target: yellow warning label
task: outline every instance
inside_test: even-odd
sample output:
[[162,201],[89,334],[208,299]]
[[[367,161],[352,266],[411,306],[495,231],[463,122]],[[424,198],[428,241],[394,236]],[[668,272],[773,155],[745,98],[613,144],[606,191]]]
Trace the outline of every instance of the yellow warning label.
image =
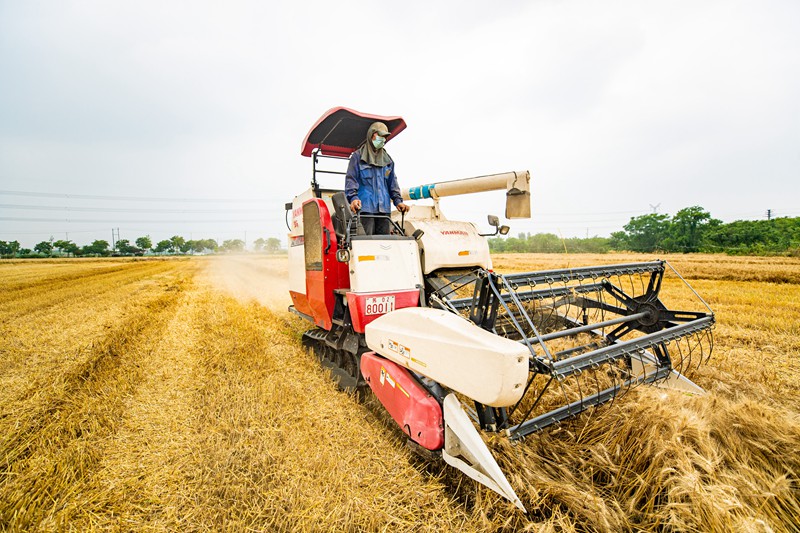
[[396,353],[401,356],[411,359],[411,349],[395,341],[388,339],[388,346],[390,350]]
[[380,381],[383,386],[387,381],[394,389],[396,385],[395,381],[385,369],[384,367],[381,367],[380,377]]

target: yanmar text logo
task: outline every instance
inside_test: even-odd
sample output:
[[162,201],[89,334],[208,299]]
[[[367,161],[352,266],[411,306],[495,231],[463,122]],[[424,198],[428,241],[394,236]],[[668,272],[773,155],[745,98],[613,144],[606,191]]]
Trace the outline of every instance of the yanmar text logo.
[[439,232],[443,235],[454,235],[469,236],[469,235],[466,231],[462,230],[444,230]]

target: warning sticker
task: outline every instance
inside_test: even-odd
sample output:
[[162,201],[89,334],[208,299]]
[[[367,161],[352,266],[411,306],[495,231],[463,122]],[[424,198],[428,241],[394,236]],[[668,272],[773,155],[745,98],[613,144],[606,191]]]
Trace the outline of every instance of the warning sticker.
[[388,339],[388,345],[389,349],[399,355],[411,359],[411,349],[395,341]]
[[380,376],[380,382],[383,386],[386,382],[387,383],[394,388],[396,385],[395,381],[385,369],[384,367],[381,367]]

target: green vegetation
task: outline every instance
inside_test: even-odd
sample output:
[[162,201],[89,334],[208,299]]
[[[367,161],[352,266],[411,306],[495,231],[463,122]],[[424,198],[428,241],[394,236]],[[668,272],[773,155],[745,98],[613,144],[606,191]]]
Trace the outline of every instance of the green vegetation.
[[[491,253],[606,253],[612,251],[683,253],[699,252],[708,253],[726,253],[732,255],[781,255],[800,256],[800,217],[763,220],[741,220],[725,224],[698,205],[679,210],[672,218],[668,214],[653,213],[631,218],[621,231],[613,232],[610,237],[569,238],[565,239],[551,233],[520,233],[515,237],[497,237],[488,239]],[[135,246],[129,239],[121,239],[112,246],[105,240],[97,240],[81,247],[69,240],[50,240],[37,243],[32,250],[21,248],[19,241],[0,241],[0,257],[60,257],[161,254],[207,254],[225,252],[243,252],[246,247],[242,239],[231,239],[219,244],[213,239],[186,240],[180,235],[154,243],[148,235],[135,239]],[[281,253],[281,241],[276,238],[259,238],[252,241],[255,252]]]
[[[69,240],[54,240],[52,237],[48,240],[37,243],[32,250],[23,248],[18,241],[0,241],[0,257],[5,258],[79,257],[135,256],[151,255],[208,254],[223,252],[245,252],[245,242],[240,239],[225,240],[220,246],[215,239],[187,240],[181,236],[177,235],[154,244],[149,235],[136,238],[133,245],[129,239],[121,239],[115,242],[113,246],[106,240],[96,240],[89,244],[81,246]],[[281,242],[278,238],[258,239],[254,241],[254,251],[272,254],[281,253]]]
[[500,237],[489,239],[490,250],[494,253],[602,253],[610,251],[657,252],[688,253],[692,252],[723,253],[734,255],[800,255],[800,217],[742,221],[726,223],[714,218],[699,205],[682,209],[672,217],[666,214],[653,213],[631,218],[621,231],[612,233],[610,237],[572,238],[562,239],[553,234],[520,234],[516,237],[504,238]]

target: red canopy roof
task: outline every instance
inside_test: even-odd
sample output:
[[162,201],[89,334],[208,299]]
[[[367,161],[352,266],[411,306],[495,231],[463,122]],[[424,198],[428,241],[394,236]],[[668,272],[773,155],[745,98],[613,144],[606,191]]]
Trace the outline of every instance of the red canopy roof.
[[319,148],[323,155],[347,157],[365,141],[369,127],[374,122],[379,121],[385,123],[390,133],[386,141],[391,139],[407,127],[402,117],[396,116],[392,117],[367,114],[343,107],[336,107],[325,112],[309,131],[302,144],[301,155],[310,157],[314,148]]

